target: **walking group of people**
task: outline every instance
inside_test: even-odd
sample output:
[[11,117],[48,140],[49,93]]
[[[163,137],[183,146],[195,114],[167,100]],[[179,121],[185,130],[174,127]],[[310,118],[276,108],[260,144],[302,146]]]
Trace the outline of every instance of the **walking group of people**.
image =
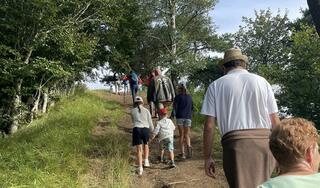
[[[277,114],[278,110],[275,97],[270,84],[263,77],[250,73],[246,70],[247,56],[243,55],[240,49],[232,48],[225,52],[224,58],[221,62],[221,66],[224,71],[225,75],[211,83],[206,92],[201,112],[206,118],[203,135],[205,166],[205,172],[210,177],[215,178],[215,162],[212,156],[212,148],[215,126],[217,126],[222,136],[221,140],[223,151],[223,169],[228,183],[231,188],[253,188],[259,186],[259,188],[296,188],[300,187],[309,188],[319,187],[320,183],[320,175],[318,172],[320,157],[318,149],[318,136],[317,131],[313,123],[301,118],[293,118],[280,121]],[[269,178],[277,165],[279,169],[279,176],[271,179]]]
[[[158,158],[159,162],[166,162],[172,168],[176,167],[174,151],[174,135],[175,125],[172,120],[175,116],[179,131],[180,155],[181,159],[192,158],[192,150],[190,138],[190,131],[193,106],[191,96],[187,94],[185,84],[179,84],[178,88],[179,92],[176,96],[174,88],[170,79],[162,74],[159,68],[157,68],[150,74],[154,77],[149,77],[148,86],[148,102],[150,106],[150,111],[143,106],[143,100],[141,96],[136,96],[134,102],[134,106],[131,112],[133,124],[132,145],[136,147],[137,168],[137,172],[140,176],[143,172],[143,167],[150,167],[149,156],[149,143],[157,137],[159,142],[159,154]],[[159,118],[154,129],[151,114],[154,113],[154,117]],[[173,103],[173,109],[171,113],[168,112],[168,107]],[[168,160],[166,160],[165,151],[168,151]],[[187,149],[187,155],[185,155],[185,146]]]
[[[223,168],[229,187],[234,188],[272,188],[276,187],[283,188],[287,187],[294,188],[299,187],[314,188],[320,185],[320,176],[318,172],[320,160],[318,145],[319,136],[313,123],[302,118],[295,118],[285,119],[280,122],[276,100],[270,84],[262,77],[247,71],[245,66],[249,58],[242,53],[240,49],[232,48],[225,52],[221,65],[225,75],[211,83],[207,89],[202,106],[201,112],[206,118],[203,133],[204,156],[205,162],[205,172],[207,176],[215,178],[215,162],[212,156],[215,126],[220,130],[223,153]],[[171,81],[161,74],[160,70],[156,70],[150,76],[148,95],[151,113],[155,108],[154,116],[159,114],[160,118],[155,129],[154,129],[150,112],[142,106],[143,102],[142,98],[137,96],[134,101],[134,107],[132,111],[133,127],[133,144],[137,149],[137,155],[138,175],[143,173],[142,152],[144,156],[144,167],[151,166],[148,159],[149,151],[148,143],[158,135],[160,146],[159,160],[163,161],[164,150],[169,151],[169,165],[175,168],[173,138],[175,127],[174,123],[168,117],[168,104],[173,101],[173,109],[170,117],[176,117],[176,123],[179,129],[180,157],[184,159],[192,156],[192,149],[190,139],[191,118],[193,109],[191,96],[187,94],[185,85],[179,84],[179,94],[175,97]],[[278,177],[269,179],[276,166],[278,167]],[[153,133],[149,140],[149,132]],[[185,156],[185,146],[187,151]]]
[[120,94],[121,86],[122,84],[123,86],[123,94],[126,95],[129,91],[129,86],[130,88],[132,98],[133,102],[136,95],[137,97],[137,93],[139,89],[139,87],[142,83],[142,80],[139,75],[138,75],[133,71],[131,70],[128,75],[125,75],[121,76],[115,72],[112,79],[113,80],[113,84],[115,88],[115,94]]

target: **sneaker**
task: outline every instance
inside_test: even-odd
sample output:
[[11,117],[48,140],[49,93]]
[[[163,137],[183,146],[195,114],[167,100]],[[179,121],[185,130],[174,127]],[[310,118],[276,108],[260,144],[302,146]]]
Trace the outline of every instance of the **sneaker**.
[[182,153],[178,155],[179,158],[183,160],[187,159],[186,158],[185,154],[183,153]]
[[175,161],[171,161],[168,163],[171,168],[175,168],[176,166],[174,162]]
[[144,167],[150,167],[150,164],[148,159],[147,158],[144,162]]
[[187,157],[188,159],[192,158],[192,147],[190,146],[191,147],[187,147]]
[[139,175],[142,175],[143,171],[143,167],[139,167],[136,169],[136,173]]

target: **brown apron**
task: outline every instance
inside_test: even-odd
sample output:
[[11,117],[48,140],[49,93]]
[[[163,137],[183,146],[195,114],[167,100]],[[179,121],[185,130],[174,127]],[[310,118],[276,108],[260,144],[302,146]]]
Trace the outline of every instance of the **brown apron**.
[[223,148],[223,168],[230,188],[256,188],[260,184],[269,179],[275,167],[276,162],[269,148],[269,136],[271,132],[269,129],[248,129],[244,130],[240,130],[232,131],[227,133],[223,136],[221,141]]

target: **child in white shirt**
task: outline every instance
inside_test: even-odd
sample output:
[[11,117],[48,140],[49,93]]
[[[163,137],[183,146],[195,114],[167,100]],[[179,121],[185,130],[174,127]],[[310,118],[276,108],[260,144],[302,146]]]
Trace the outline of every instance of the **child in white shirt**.
[[156,138],[154,137],[158,135],[159,135],[160,151],[160,160],[163,161],[164,152],[166,149],[169,153],[169,160],[170,158],[169,164],[172,168],[176,167],[175,163],[174,162],[174,146],[173,142],[174,138],[174,134],[175,126],[171,119],[167,118],[167,114],[168,112],[166,108],[163,108],[159,110],[160,119],[157,123],[157,125],[155,129],[154,130],[152,139]]

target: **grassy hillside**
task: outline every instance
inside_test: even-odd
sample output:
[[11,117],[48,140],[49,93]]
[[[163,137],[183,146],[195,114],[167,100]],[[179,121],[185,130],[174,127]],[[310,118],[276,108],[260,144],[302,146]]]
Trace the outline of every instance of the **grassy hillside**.
[[[31,125],[15,134],[5,139],[0,139],[0,187],[85,187],[92,186],[115,187],[128,187],[130,181],[129,174],[129,147],[127,141],[118,132],[114,125],[115,122],[123,112],[117,104],[108,102],[87,93],[63,100],[45,116],[31,124]],[[98,136],[93,136],[92,131],[97,124],[103,117],[108,120],[109,124],[108,133]],[[99,174],[91,174],[92,161],[98,161],[99,167]],[[97,176],[99,176],[98,182],[90,182],[91,179],[97,181]]]

